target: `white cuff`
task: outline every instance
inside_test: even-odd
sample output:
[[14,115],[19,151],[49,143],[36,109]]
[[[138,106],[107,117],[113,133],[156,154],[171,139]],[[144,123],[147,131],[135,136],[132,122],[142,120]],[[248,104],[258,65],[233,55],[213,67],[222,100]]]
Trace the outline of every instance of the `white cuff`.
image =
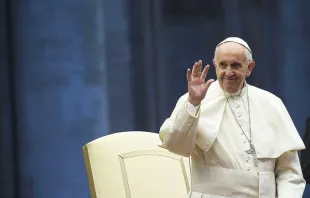
[[191,116],[196,117],[198,110],[200,106],[201,105],[195,106],[188,101],[186,101],[186,106],[185,106],[187,111]]

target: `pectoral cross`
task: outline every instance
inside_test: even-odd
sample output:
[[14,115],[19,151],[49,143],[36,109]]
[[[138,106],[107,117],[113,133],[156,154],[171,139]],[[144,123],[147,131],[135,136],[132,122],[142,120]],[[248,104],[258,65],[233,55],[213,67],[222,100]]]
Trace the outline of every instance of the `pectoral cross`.
[[256,156],[256,151],[254,146],[251,142],[250,144],[250,148],[251,149],[247,150],[246,151],[247,154],[251,154],[253,157],[255,167],[256,166],[258,166],[258,160]]

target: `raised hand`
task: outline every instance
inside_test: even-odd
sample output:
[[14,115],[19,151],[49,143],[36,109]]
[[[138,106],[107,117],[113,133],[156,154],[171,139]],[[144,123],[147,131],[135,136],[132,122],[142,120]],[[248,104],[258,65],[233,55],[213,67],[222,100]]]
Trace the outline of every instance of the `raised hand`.
[[205,81],[210,65],[205,66],[202,72],[201,71],[202,65],[202,61],[200,60],[194,64],[192,71],[189,68],[187,71],[188,91],[189,95],[188,97],[188,101],[192,104],[196,106],[200,104],[201,102],[205,97],[208,89],[211,84],[215,80],[211,79],[206,82]]

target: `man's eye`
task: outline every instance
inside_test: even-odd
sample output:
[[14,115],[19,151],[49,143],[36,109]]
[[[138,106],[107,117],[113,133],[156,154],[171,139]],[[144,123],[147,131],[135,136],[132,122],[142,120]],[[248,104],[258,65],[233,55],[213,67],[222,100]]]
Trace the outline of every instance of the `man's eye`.
[[224,69],[226,67],[225,64],[219,64],[219,68]]
[[234,69],[240,69],[242,66],[239,64],[233,64],[230,66]]

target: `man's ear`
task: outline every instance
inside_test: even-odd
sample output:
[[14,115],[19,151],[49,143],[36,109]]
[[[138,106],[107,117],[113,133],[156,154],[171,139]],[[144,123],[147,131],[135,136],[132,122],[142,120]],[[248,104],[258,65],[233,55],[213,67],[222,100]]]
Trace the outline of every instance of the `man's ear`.
[[217,60],[213,59],[213,64],[216,68],[216,61]]
[[251,74],[251,73],[255,66],[255,62],[253,61],[251,61],[248,66],[248,70],[247,75],[248,78]]

